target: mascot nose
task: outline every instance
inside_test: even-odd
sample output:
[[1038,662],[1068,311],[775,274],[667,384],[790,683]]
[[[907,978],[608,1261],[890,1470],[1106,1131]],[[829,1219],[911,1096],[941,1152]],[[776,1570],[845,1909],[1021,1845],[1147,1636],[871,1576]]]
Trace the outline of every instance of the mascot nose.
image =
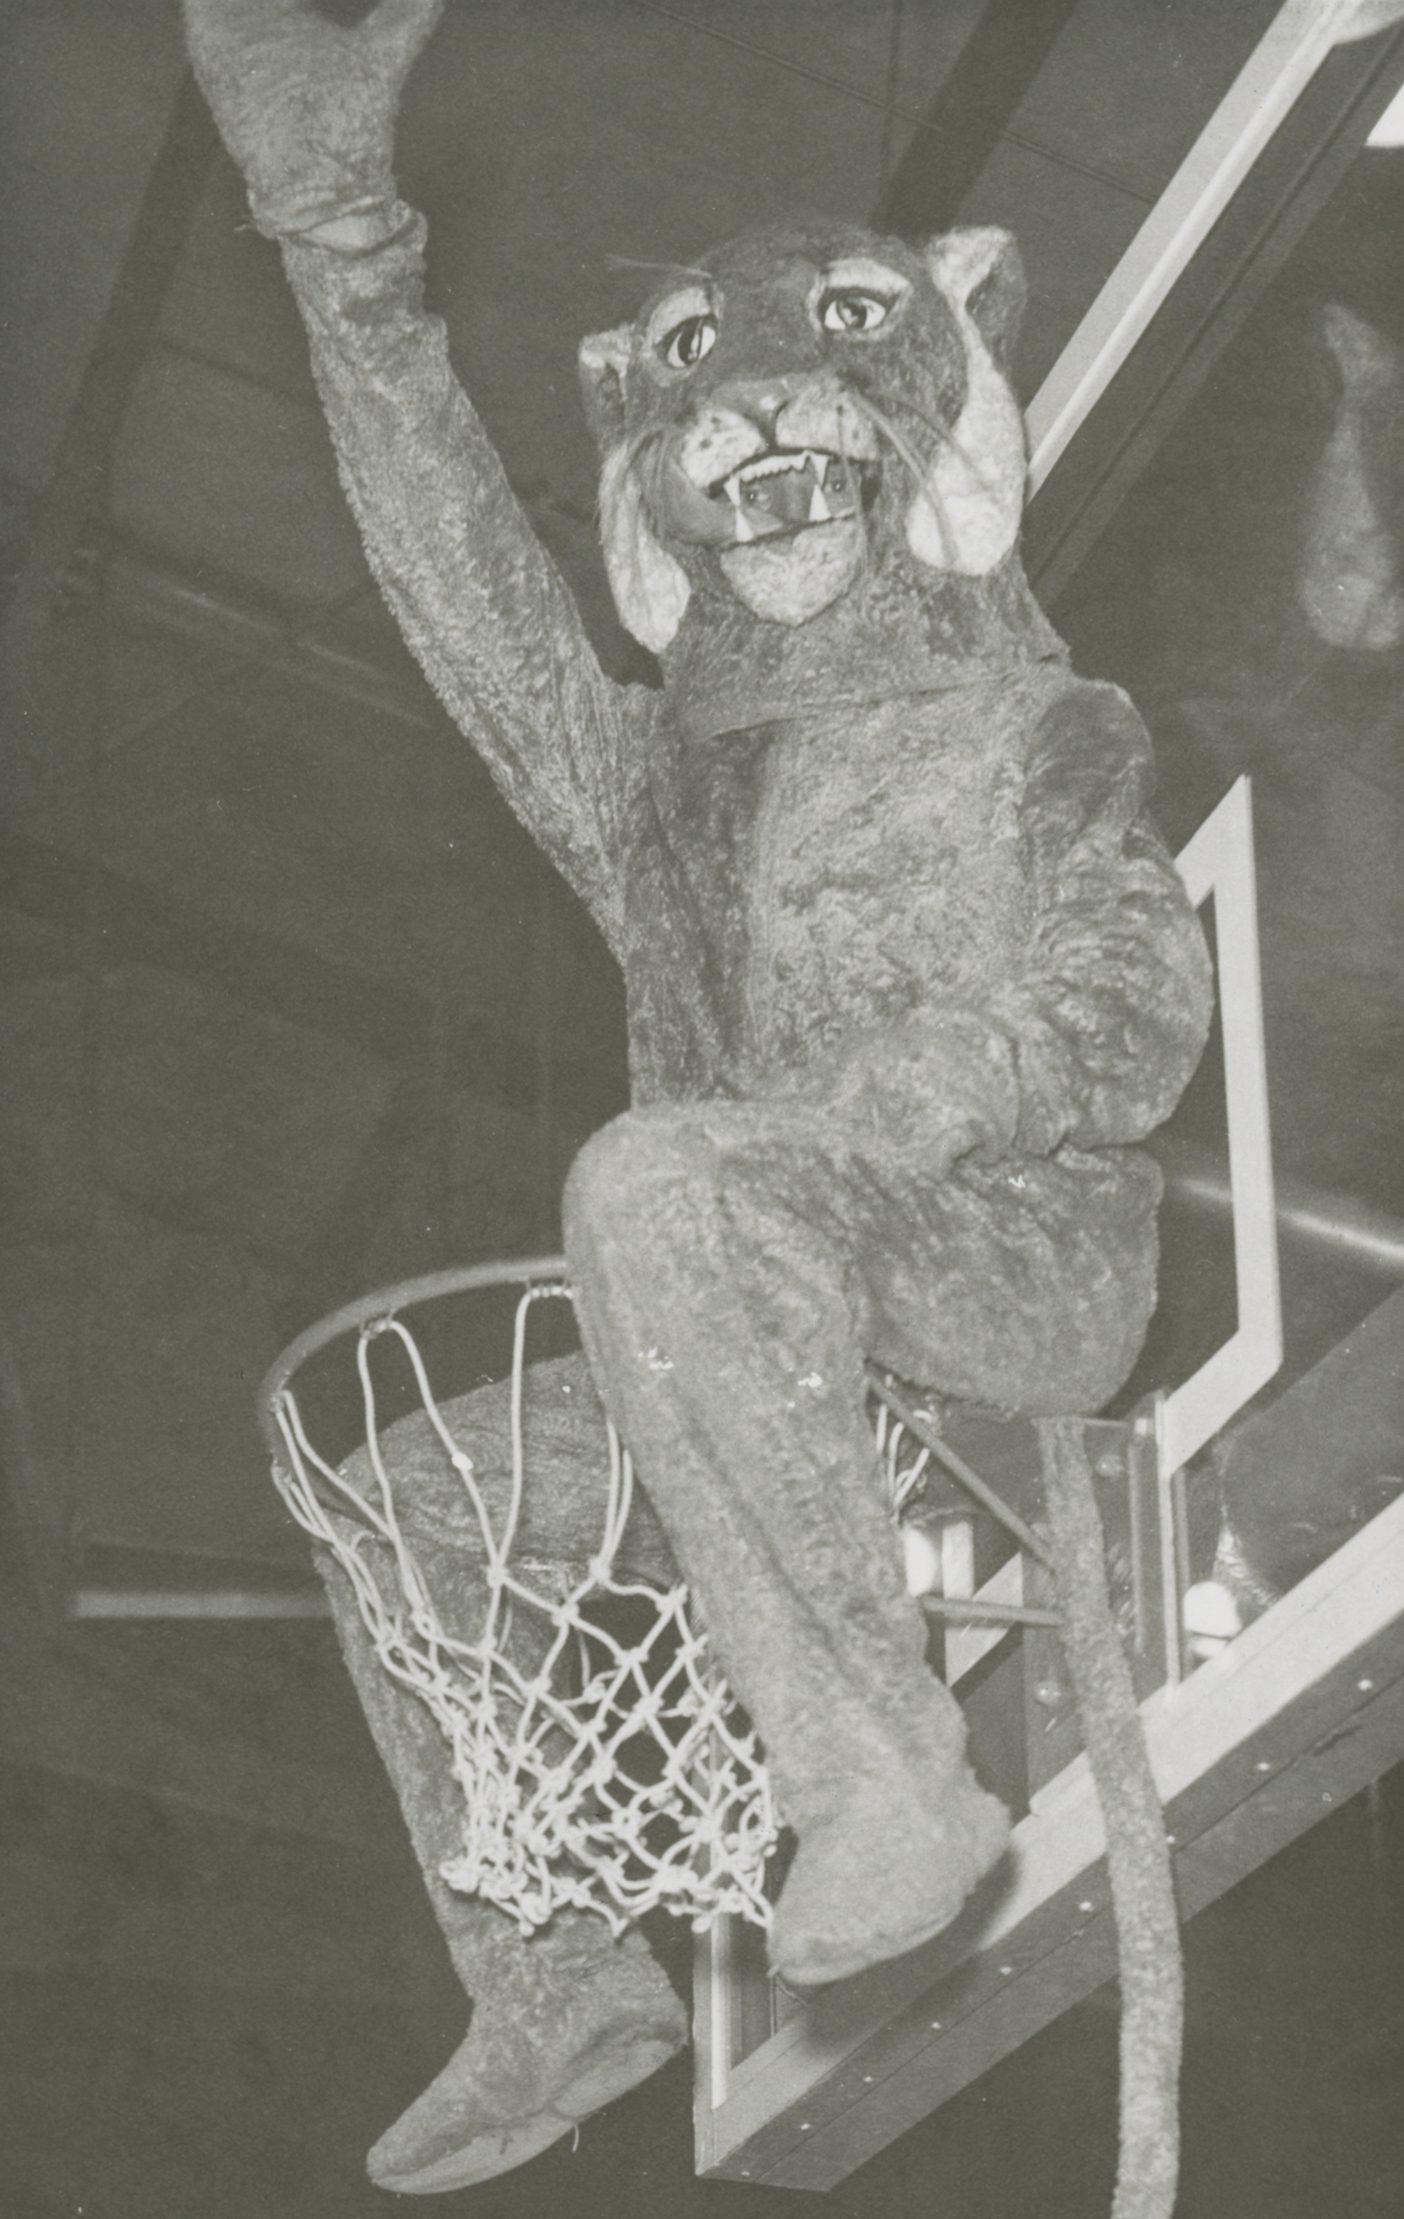
[[711,397],[713,405],[733,411],[745,417],[760,429],[769,443],[773,443],[779,415],[806,383],[806,379],[772,376],[764,379],[731,379],[714,391]]

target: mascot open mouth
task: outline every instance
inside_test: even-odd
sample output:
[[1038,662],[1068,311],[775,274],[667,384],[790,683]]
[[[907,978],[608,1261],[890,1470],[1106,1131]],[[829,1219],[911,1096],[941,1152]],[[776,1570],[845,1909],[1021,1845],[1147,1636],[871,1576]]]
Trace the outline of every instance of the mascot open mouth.
[[878,465],[816,448],[773,448],[746,461],[708,488],[709,499],[727,524],[725,539],[716,549],[719,568],[735,596],[760,617],[788,624],[802,623],[837,599],[859,575],[867,556],[867,516],[877,495]]
[[731,532],[735,544],[744,545],[766,536],[796,532],[837,521],[860,518],[876,493],[876,474],[873,466],[819,450],[774,448],[746,462],[708,488],[709,499],[726,501],[732,512]]

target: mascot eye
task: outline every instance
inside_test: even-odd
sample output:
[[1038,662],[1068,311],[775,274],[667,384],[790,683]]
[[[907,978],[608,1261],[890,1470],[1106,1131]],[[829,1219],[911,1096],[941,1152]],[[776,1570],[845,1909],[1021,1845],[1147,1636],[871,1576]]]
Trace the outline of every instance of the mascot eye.
[[893,304],[891,300],[879,294],[864,290],[846,289],[831,291],[822,296],[819,305],[819,322],[826,331],[848,335],[863,335],[875,330],[886,320]]
[[667,333],[659,342],[659,352],[668,366],[678,369],[692,368],[711,351],[717,336],[717,321],[711,314],[697,314],[687,318]]

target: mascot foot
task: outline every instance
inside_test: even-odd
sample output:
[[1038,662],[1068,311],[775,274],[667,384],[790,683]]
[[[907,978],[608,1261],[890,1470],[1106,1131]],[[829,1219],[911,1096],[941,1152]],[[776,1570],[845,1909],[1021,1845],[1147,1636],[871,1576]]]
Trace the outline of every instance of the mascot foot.
[[427,2194],[467,2187],[522,2164],[574,2129],[579,2121],[651,2075],[680,2048],[688,2035],[684,2009],[660,1969],[643,1959],[608,1963],[564,1992],[543,1993],[527,2011],[512,2010],[502,1998],[476,2006],[468,2035],[433,2083],[376,2143],[366,2161],[375,2185],[403,2194]]
[[939,1933],[953,1920],[977,1883],[995,1866],[1007,1845],[1010,1821],[1002,1805],[970,1782],[939,1812],[906,1796],[884,1798],[874,1793],[802,1839],[780,1898],[770,1936],[772,1969],[794,1988],[817,1987],[848,1978],[877,1963],[903,1955]]

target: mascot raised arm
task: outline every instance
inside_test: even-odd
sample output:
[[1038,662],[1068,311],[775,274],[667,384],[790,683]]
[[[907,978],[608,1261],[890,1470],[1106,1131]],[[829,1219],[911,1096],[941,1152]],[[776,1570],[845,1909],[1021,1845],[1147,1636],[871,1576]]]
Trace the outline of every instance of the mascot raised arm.
[[[426,0],[384,0],[351,28],[288,0],[186,0],[193,62],[299,300],[343,481],[379,583],[434,687],[522,821],[591,910],[625,976],[634,1106],[585,1144],[565,1191],[565,1240],[588,1365],[729,1678],[760,1730],[780,1810],[798,1843],[771,1929],[771,1962],[795,1986],[832,1982],[939,1932],[1005,1850],[1008,1818],[968,1770],[960,1709],[926,1664],[924,1615],[908,1594],[864,1408],[866,1360],[939,1392],[1040,1415],[1097,1410],[1128,1376],[1155,1299],[1158,1171],[1134,1146],[1172,1110],[1205,1042],[1211,975],[1198,926],[1144,806],[1151,763],[1144,728],[1119,690],[1079,680],[1026,586],[1017,549],[1024,476],[1023,425],[1003,367],[1022,294],[1013,242],[998,229],[955,231],[920,249],[837,224],[742,237],[671,276],[632,323],[583,343],[584,396],[600,451],[603,552],[622,622],[662,662],[662,689],[617,686],[602,676],[570,597],[521,514],[422,299],[423,222],[397,199],[390,159],[398,90],[437,12]],[[446,1758],[433,1724],[379,1674],[342,1599],[342,1637],[475,2013],[462,2049],[371,2155],[373,2176],[402,2191],[458,2186],[520,2161],[659,2064],[683,2039],[682,2008],[636,1932],[618,1941],[590,1914],[561,1914],[533,1938],[437,1878],[454,1842]],[[544,1376],[541,1424],[568,1487],[574,1411]]]

